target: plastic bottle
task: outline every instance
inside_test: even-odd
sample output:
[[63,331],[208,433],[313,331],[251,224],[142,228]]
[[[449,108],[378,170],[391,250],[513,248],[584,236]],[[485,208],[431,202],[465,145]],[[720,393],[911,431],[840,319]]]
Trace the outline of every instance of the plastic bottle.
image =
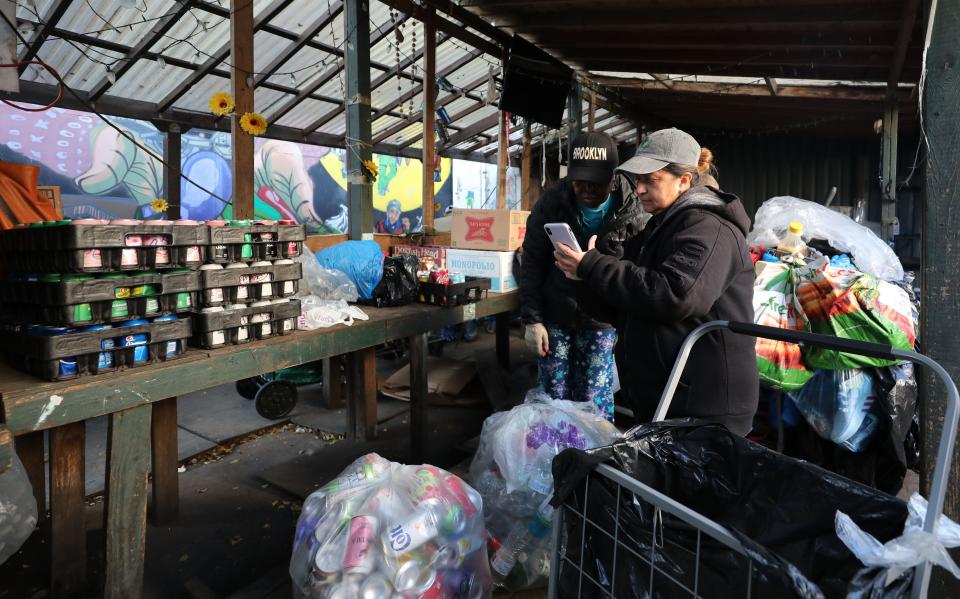
[[782,256],[803,255],[806,249],[806,245],[802,238],[803,230],[803,224],[798,221],[789,222],[787,234],[778,242],[777,250]]
[[547,535],[548,529],[537,519],[530,521],[527,527],[515,527],[491,559],[492,573],[495,580],[502,581],[508,577],[516,564],[518,555]]

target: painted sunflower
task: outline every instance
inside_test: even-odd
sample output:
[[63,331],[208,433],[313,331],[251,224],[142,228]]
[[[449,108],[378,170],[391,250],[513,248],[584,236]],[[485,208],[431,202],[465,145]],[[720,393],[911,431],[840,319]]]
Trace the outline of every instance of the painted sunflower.
[[378,165],[372,160],[365,160],[362,164],[369,174],[371,179],[375,181],[378,175]]
[[259,136],[264,134],[267,129],[267,123],[262,114],[249,112],[242,115],[240,121],[240,125],[243,131],[252,136]]
[[210,97],[208,105],[212,113],[217,116],[224,116],[233,112],[235,107],[235,101],[231,94],[224,92],[219,92]]

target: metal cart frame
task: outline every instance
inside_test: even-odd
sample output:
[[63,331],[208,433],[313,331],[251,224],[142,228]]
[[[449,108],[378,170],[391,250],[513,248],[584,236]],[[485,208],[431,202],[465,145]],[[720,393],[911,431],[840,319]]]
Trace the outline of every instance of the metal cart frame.
[[[565,503],[554,513],[554,546],[548,592],[549,599],[558,598],[558,575],[561,562],[579,572],[577,595],[581,595],[585,578],[599,589],[604,587],[583,570],[583,552],[580,548],[581,563],[576,563],[568,557],[559,542],[565,513],[577,514],[582,521],[581,544],[584,540],[588,523],[608,537],[614,545],[613,564],[610,588],[615,588],[617,551],[628,551],[636,558],[651,565],[650,592],[654,590],[654,575],[668,578],[695,598],[702,597],[699,585],[701,539],[705,535],[743,556],[747,561],[746,598],[752,597],[753,563],[743,545],[729,530],[658,491],[606,464],[599,464],[593,473],[617,484],[616,526],[613,532],[601,529],[587,517],[590,477],[585,480],[585,499],[582,512]],[[900,361],[907,361],[924,366],[934,372],[946,387],[946,410],[923,530],[935,535],[943,508],[948,473],[950,468],[960,414],[957,388],[945,369],[931,358],[913,351],[898,350],[887,346],[803,332],[773,328],[747,323],[713,321],[702,325],[690,333],[683,343],[652,421],[661,421],[665,418],[694,344],[710,332],[725,329],[738,334],[806,345],[812,345],[871,357]],[[661,512],[666,512],[697,530],[695,563],[692,589],[656,566],[654,555],[642,556],[621,541],[619,526],[620,495],[625,492],[632,494]],[[915,567],[911,599],[919,599],[927,596],[931,571],[930,562]],[[660,518],[654,517],[652,533],[656,536]],[[613,593],[603,590],[613,599]],[[636,429],[632,429],[625,434],[629,435]]]

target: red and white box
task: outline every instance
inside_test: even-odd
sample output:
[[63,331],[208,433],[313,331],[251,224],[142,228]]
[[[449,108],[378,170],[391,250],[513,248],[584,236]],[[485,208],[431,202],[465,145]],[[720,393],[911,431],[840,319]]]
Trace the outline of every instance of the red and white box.
[[488,210],[458,209],[454,208],[451,217],[451,248],[463,249],[499,251],[507,252],[516,250],[522,245],[530,212],[526,211],[500,209]]

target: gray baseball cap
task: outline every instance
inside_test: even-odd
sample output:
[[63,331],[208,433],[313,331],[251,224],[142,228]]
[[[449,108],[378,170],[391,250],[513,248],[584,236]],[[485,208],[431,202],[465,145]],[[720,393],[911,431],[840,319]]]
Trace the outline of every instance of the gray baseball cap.
[[701,147],[695,139],[685,132],[675,128],[669,128],[656,131],[651,133],[642,140],[634,156],[618,167],[617,171],[638,175],[645,175],[659,170],[670,164],[697,165],[700,157]]

